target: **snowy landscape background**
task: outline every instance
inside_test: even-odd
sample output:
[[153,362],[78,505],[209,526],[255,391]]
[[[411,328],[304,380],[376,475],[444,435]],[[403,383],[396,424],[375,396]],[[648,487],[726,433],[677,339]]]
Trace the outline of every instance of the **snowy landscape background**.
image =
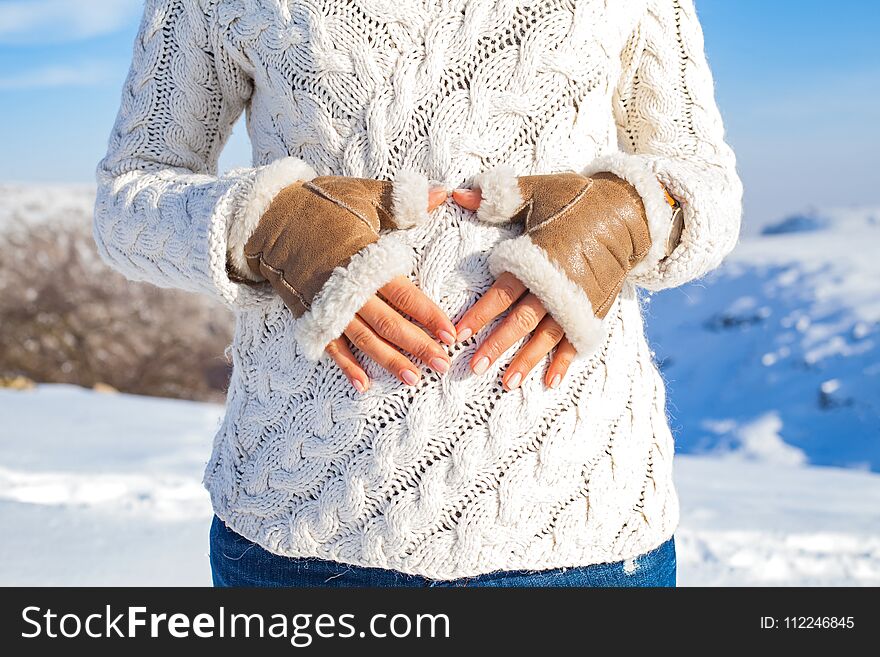
[[[669,409],[677,445],[676,479],[682,506],[682,523],[677,535],[681,585],[880,585],[880,334],[880,260],[875,255],[880,229],[880,210],[872,207],[805,211],[770,223],[744,238],[723,266],[702,280],[645,298],[649,337],[668,388]],[[223,411],[221,404],[114,393],[65,384],[40,384],[27,390],[0,389],[0,515],[6,531],[0,546],[0,584],[210,584],[206,537],[212,510],[199,480]],[[0,226],[28,225],[59,235],[65,225],[88,226],[94,190],[89,186],[0,185]]]

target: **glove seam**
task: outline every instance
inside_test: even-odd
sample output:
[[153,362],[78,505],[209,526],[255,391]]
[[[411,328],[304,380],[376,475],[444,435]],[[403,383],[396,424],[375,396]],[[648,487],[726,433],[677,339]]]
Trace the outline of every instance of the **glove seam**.
[[369,228],[374,235],[378,235],[379,233],[366,217],[342,200],[335,197],[331,194],[312,181],[306,181],[303,186],[318,195],[328,200],[352,214],[369,227]]
[[301,292],[296,289],[286,278],[286,271],[275,268],[266,262],[263,256],[263,250],[255,254],[246,254],[246,260],[259,259],[260,267],[264,267],[278,276],[280,280],[291,293],[297,298],[307,311],[311,308],[311,304],[305,300]]
[[[620,292],[632,269],[636,263],[640,261],[650,253],[651,247],[650,243],[647,248],[640,253],[631,255],[628,259],[628,267],[623,267],[624,271],[624,275],[619,278],[615,283],[613,290],[605,299],[595,312],[599,316],[603,316],[603,310],[606,312],[613,304],[614,300]],[[584,259],[587,264],[590,264],[588,260]],[[590,266],[592,273],[592,266]]]
[[[594,182],[593,178],[587,177],[583,187],[564,205],[539,224],[527,228],[526,234],[530,234],[539,228],[545,227],[560,217],[565,212],[570,209],[588,193],[593,186]],[[525,220],[528,227],[528,219],[530,218],[532,209],[534,203],[533,199],[528,200],[529,208],[529,212]]]
[[618,297],[625,281],[627,277],[623,276],[616,281],[614,287],[599,307],[595,311],[595,313],[598,317],[603,318],[611,308]]

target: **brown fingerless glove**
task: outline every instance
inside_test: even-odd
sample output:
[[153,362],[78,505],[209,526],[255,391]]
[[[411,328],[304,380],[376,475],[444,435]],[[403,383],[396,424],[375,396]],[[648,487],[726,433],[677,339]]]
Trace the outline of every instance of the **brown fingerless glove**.
[[[516,276],[541,300],[547,310],[566,332],[566,336],[581,356],[593,353],[604,337],[603,319],[613,304],[629,274],[647,257],[658,252],[642,198],[634,186],[613,173],[599,172],[589,177],[573,171],[516,177],[508,167],[497,167],[476,177],[474,186],[481,188],[483,199],[477,213],[478,218],[489,222],[517,221],[523,224],[523,235],[500,243],[489,256],[489,269],[495,277],[506,271]],[[663,255],[669,254],[675,245],[673,208],[668,205],[667,225],[662,244]]]
[[409,273],[414,265],[412,249],[389,231],[399,228],[408,228],[427,220],[428,181],[418,174],[406,171],[398,174],[394,181],[327,175],[293,182],[276,194],[237,256],[230,255],[230,261],[246,262],[246,273],[239,264],[235,268],[244,276],[269,282],[296,318],[294,334],[307,357],[317,361],[327,343],[340,335],[359,309],[377,290],[396,276]]
[[393,217],[390,181],[338,176],[320,176],[308,181],[299,181],[283,189],[275,198],[244,247],[244,255],[251,272],[268,280],[278,292],[296,318],[309,310],[313,300],[337,266],[345,267],[353,255],[378,240],[380,229],[397,227]]

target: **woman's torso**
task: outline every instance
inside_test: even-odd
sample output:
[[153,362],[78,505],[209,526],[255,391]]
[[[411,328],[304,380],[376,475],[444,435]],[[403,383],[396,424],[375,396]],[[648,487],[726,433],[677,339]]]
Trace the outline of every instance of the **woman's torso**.
[[[467,367],[475,348],[494,325],[454,349],[451,371],[442,377],[426,369],[417,387],[404,386],[374,363],[362,358],[373,385],[364,396],[354,391],[329,358],[315,364],[302,358],[290,334],[293,319],[277,298],[239,312],[232,352],[234,364],[226,416],[205,475],[218,514],[238,532],[278,554],[318,557],[448,579],[501,569],[547,568],[626,559],[661,544],[678,521],[678,505],[671,479],[672,439],[666,419],[664,388],[647,346],[636,289],[626,286],[609,314],[609,337],[595,356],[575,361],[558,389],[547,389],[542,381],[546,358],[516,391],[504,391],[499,381],[515,347],[480,377]],[[452,186],[466,186],[476,173],[504,161],[523,174],[582,168],[600,154],[618,147],[612,103],[622,44],[633,27],[638,3],[373,0],[282,1],[222,0],[217,9],[218,28],[228,52],[247,67],[255,83],[248,119],[256,164],[293,154],[306,160],[320,173],[389,178],[403,166]],[[411,278],[455,320],[493,283],[485,262],[493,245],[516,234],[517,227],[484,225],[451,201],[434,212],[428,224],[401,233],[419,254]]]

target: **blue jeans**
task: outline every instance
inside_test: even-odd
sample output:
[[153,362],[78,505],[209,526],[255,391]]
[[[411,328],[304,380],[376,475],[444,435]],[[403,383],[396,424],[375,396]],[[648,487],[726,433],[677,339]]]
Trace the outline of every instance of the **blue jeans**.
[[633,560],[537,571],[497,571],[472,577],[450,580],[435,580],[388,569],[364,567],[315,558],[295,558],[275,555],[233,531],[215,515],[210,529],[210,560],[214,586],[219,587],[676,587],[676,556],[673,538]]

